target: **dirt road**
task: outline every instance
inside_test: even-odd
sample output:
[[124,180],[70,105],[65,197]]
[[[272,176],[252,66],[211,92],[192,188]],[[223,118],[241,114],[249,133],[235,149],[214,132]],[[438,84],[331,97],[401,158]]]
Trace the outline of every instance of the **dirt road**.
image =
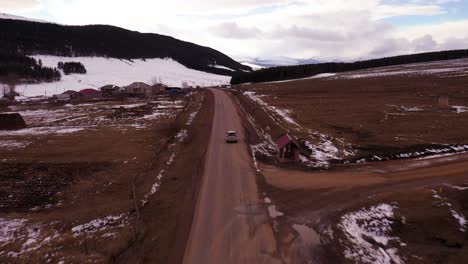
[[[276,250],[276,243],[266,210],[260,202],[255,177],[255,173],[245,140],[245,136],[239,115],[233,102],[222,90],[212,90],[215,95],[215,111],[211,136],[206,159],[202,185],[193,221],[189,240],[187,244],[183,263],[190,263],[281,263],[272,256]],[[224,136],[227,130],[236,130],[239,134],[239,144],[226,144]]]

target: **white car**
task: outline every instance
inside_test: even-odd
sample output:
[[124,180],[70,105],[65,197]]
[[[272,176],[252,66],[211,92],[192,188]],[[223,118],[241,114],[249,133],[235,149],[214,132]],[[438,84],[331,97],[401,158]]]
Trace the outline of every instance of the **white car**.
[[236,131],[227,131],[226,136],[226,142],[229,143],[236,143],[238,142],[238,138],[237,133]]

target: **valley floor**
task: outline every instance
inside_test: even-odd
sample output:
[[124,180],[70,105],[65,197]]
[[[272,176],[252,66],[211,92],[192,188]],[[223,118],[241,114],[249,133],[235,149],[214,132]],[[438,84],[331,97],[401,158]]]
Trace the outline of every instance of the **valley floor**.
[[[211,99],[209,92],[199,91],[176,99],[158,98],[150,101],[138,100],[91,102],[75,105],[54,106],[44,105],[23,105],[11,106],[9,110],[21,113],[29,128],[13,131],[0,131],[0,222],[0,263],[49,263],[105,263],[125,259],[133,246],[157,235],[158,241],[152,241],[151,254],[135,253],[131,258],[157,260],[166,264],[173,255],[170,250],[177,244],[185,245],[186,234],[177,234],[183,225],[189,226],[191,219],[190,211],[194,190],[187,189],[196,180],[198,160],[204,154],[203,139],[209,131]],[[127,108],[129,116],[116,115],[116,109]],[[186,217],[180,217],[179,213],[188,213]],[[182,169],[191,173],[179,173]]]
[[[278,245],[278,257],[286,263],[466,263],[467,226],[468,158],[466,154],[468,141],[466,127],[462,125],[468,122],[468,96],[466,92],[466,60],[451,62],[389,68],[322,76],[301,80],[236,86],[231,91],[245,117],[244,122],[258,171],[258,184],[271,219]],[[301,162],[278,162],[276,140],[284,133],[291,135],[302,148]],[[446,68],[455,63],[451,71],[441,71],[439,67]],[[441,105],[440,98],[446,98],[450,102]],[[374,75],[378,72],[394,72],[394,74]]]
[[[29,127],[16,131],[0,131],[0,262],[109,263],[442,263],[467,263],[468,195],[468,127],[468,95],[466,91],[467,76],[459,73],[447,77],[447,71],[436,73],[442,64],[421,66],[432,74],[407,74],[408,69],[379,69],[380,72],[400,72],[394,75],[374,76],[375,70],[359,73],[359,78],[340,78],[330,75],[294,81],[237,86],[224,90],[197,90],[186,96],[148,100],[104,101],[73,105],[14,105],[8,110],[22,115]],[[277,139],[287,132],[301,149],[300,161],[278,160]],[[238,144],[225,144],[225,131],[238,130],[240,140]]]

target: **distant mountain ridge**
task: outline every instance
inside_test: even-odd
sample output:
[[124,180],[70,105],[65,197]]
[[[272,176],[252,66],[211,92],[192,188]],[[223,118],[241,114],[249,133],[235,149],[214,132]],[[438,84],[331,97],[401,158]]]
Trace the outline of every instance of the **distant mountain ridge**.
[[301,65],[310,64],[316,64],[322,62],[318,60],[313,58],[305,59],[298,59],[286,57],[272,57],[270,58],[243,58],[238,60],[245,65],[251,65],[256,68],[267,68],[283,66]]
[[109,57],[123,59],[171,58],[189,68],[211,73],[231,76],[237,72],[251,71],[250,67],[241,64],[224,54],[214,49],[179,40],[168,36],[150,33],[142,33],[108,25],[67,26],[50,23],[45,21],[33,21],[22,17],[0,14],[0,50],[5,52],[18,53],[24,55],[31,55],[78,56],[90,56]]
[[468,58],[468,50],[451,50],[445,51],[423,53],[390,57],[345,63],[346,62],[333,62],[313,64],[287,66],[283,66],[261,69],[253,72],[245,73],[239,73],[233,76],[231,80],[231,84],[268,82],[275,81],[291,80],[310,77],[314,75],[326,73],[333,73],[382,67],[424,62],[439,61],[455,59]]

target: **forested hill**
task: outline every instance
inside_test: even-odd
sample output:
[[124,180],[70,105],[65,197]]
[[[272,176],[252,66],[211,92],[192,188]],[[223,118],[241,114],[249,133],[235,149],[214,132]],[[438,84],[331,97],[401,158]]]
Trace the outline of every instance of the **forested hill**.
[[325,63],[304,65],[292,66],[286,66],[262,69],[254,72],[246,73],[239,73],[234,75],[231,81],[231,84],[267,82],[274,81],[290,80],[293,79],[304,78],[323,73],[334,73],[347,71],[367,69],[379,67],[392,66],[413,63],[425,62],[456,59],[463,58],[468,58],[468,50],[453,50],[449,51],[435,52],[399,56],[362,61],[351,63]]
[[[102,25],[74,26],[66,26],[55,24],[6,19],[0,19],[0,48],[3,52],[18,53],[22,55],[30,55],[34,54],[64,56],[100,56],[127,59],[171,58],[192,69],[218,74],[231,75],[236,71],[250,71],[251,68],[240,64],[224,54],[214,49],[178,40],[169,36],[147,33],[141,33],[112,26]],[[222,66],[217,68],[213,65]],[[226,67],[233,70],[223,69]]]

